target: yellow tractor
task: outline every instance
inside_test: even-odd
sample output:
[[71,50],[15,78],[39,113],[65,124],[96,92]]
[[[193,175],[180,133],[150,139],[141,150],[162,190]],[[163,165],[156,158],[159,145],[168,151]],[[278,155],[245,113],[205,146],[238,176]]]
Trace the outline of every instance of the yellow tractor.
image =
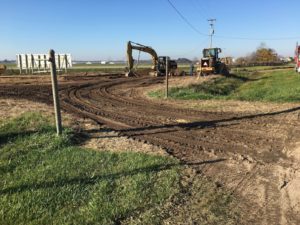
[[229,75],[229,70],[227,66],[219,57],[219,53],[223,52],[222,51],[221,48],[207,48],[203,49],[203,56],[201,59],[197,68],[197,73],[199,76],[203,76],[211,74],[216,74]]
[[0,64],[0,74],[3,74],[6,70],[6,66],[2,64]]

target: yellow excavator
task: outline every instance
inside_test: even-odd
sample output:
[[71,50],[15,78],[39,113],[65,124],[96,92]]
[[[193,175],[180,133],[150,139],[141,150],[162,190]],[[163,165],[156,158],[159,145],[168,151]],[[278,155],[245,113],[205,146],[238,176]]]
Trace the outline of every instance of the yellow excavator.
[[151,55],[153,64],[151,68],[152,71],[150,73],[151,76],[164,76],[166,71],[166,62],[168,58],[168,68],[170,72],[171,72],[177,69],[177,64],[175,60],[169,60],[169,57],[165,56],[158,56],[155,50],[151,47],[130,41],[128,41],[127,46],[127,56],[128,64],[127,71],[125,75],[128,77],[132,76],[136,76],[136,75],[133,69],[134,64],[134,60],[132,55],[132,51],[135,50],[145,52]]
[[0,74],[4,73],[6,70],[6,66],[2,64],[0,64]]

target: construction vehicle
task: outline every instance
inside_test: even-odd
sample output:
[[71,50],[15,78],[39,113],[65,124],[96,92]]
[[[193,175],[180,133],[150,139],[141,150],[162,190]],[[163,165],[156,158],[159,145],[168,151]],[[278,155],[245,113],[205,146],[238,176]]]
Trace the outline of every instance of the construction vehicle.
[[229,56],[225,57],[220,58],[220,61],[226,65],[227,67],[227,68],[233,65],[233,58]]
[[295,55],[294,60],[295,58],[295,71],[299,73],[300,73],[300,47],[297,42],[296,46]]
[[6,70],[6,66],[2,64],[0,64],[0,74],[4,73]]
[[207,48],[203,49],[203,56],[200,61],[196,71],[198,75],[203,76],[211,74],[217,74],[228,75],[229,73],[228,66],[226,65],[226,58],[224,58],[225,60],[221,60],[219,57],[219,53],[223,52],[222,51],[221,48]]
[[170,60],[169,57],[165,56],[158,56],[155,50],[151,47],[130,41],[128,41],[127,46],[127,54],[128,66],[126,69],[127,71],[125,75],[128,77],[131,76],[136,76],[133,66],[134,66],[134,60],[132,54],[132,50],[136,50],[140,51],[145,52],[151,55],[153,64],[151,68],[152,71],[150,73],[151,76],[164,76],[166,71],[166,63],[168,58],[168,68],[170,72],[171,73],[175,73],[174,72],[177,68],[177,64],[175,60]]

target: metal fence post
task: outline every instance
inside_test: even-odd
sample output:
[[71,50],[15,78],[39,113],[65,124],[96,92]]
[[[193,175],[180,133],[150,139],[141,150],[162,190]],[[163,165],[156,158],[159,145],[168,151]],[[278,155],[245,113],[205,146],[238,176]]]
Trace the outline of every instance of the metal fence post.
[[34,74],[34,57],[32,53],[31,55],[31,64],[32,74]]
[[164,97],[168,98],[168,87],[169,85],[168,80],[168,76],[169,70],[168,72],[169,67],[168,69],[169,66],[168,57],[166,57],[166,64],[165,62],[166,66],[165,64],[166,68],[165,66],[166,80],[166,96]]
[[[47,68],[47,57],[48,56],[44,55],[44,61],[43,59],[44,63],[44,70],[45,72],[48,71]],[[55,60],[55,59],[54,58],[54,60]],[[55,61],[54,62],[55,64]]]
[[39,54],[38,56],[38,69],[40,72],[41,68],[41,58]]
[[67,55],[65,53],[64,57],[65,67],[65,73],[67,73],[68,61]]
[[58,86],[56,70],[55,59],[55,54],[54,50],[50,50],[49,53],[49,58],[51,74],[52,86],[52,91],[54,104],[55,116],[56,121],[57,135],[61,135],[62,131],[61,115],[59,99],[58,92]]
[[29,72],[28,67],[28,56],[29,55],[25,54],[25,60],[26,74],[30,73]]
[[61,66],[61,61],[59,53],[57,56],[58,58],[58,69],[60,72]]
[[20,74],[22,74],[22,56],[20,55],[18,55],[18,58],[20,66]]

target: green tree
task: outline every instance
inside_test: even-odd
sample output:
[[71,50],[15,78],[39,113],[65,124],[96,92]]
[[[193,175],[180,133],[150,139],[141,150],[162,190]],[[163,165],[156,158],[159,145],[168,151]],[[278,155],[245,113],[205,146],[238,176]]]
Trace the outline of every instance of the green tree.
[[261,43],[261,44],[257,49],[254,55],[254,59],[253,60],[257,63],[266,63],[275,62],[279,61],[279,59],[278,55],[275,50],[267,47],[265,43]]

